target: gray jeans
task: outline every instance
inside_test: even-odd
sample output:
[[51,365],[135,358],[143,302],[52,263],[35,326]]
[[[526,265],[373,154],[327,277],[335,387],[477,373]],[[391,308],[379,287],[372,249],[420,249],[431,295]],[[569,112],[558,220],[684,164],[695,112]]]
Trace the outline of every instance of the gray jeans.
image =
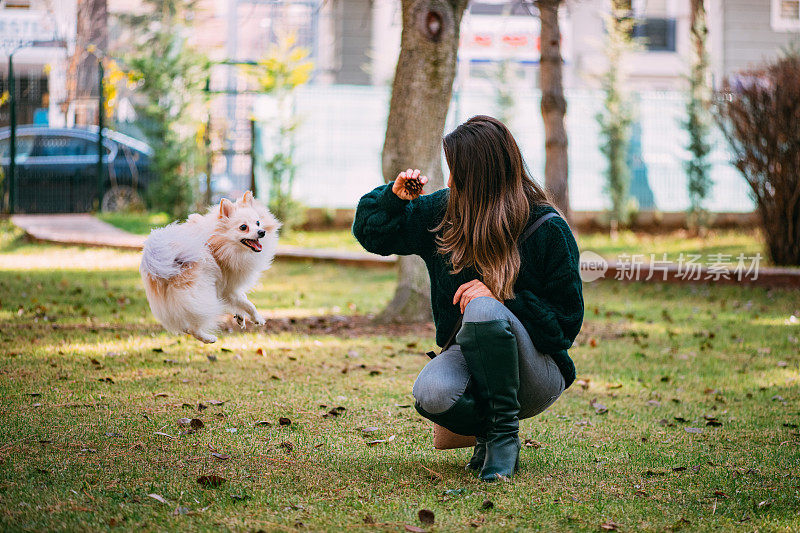
[[[564,379],[558,367],[550,356],[537,351],[523,325],[508,308],[496,300],[486,297],[481,297],[471,300],[465,310],[463,322],[481,322],[502,319],[508,320],[517,339],[519,360],[520,388],[518,394],[520,408],[519,419],[533,417],[542,412],[558,399],[564,389]],[[454,405],[464,392],[470,379],[470,374],[460,346],[453,345],[429,362],[420,373],[413,386],[412,394],[424,410],[433,414],[442,413]]]

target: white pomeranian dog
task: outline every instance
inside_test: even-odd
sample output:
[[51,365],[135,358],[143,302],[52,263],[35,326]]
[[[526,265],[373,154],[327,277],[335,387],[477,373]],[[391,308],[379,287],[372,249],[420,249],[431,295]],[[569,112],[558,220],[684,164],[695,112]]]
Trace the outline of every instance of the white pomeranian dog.
[[256,284],[262,272],[270,268],[276,249],[280,222],[248,191],[234,203],[224,199],[204,215],[192,214],[185,223],[174,223],[151,232],[144,245],[140,271],[148,301],[153,314],[165,328],[176,333],[187,333],[206,343],[214,343],[218,338],[213,334],[223,313],[233,313],[241,326],[247,318],[260,326],[266,322],[246,295]]

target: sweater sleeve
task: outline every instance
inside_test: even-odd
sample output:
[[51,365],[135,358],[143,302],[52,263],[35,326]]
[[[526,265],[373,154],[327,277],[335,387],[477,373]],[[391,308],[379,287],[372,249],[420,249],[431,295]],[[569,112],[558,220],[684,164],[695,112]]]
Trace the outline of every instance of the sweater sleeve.
[[539,282],[533,283],[521,275],[515,297],[505,302],[507,307],[519,318],[530,335],[535,347],[543,353],[553,354],[570,348],[581,327],[584,313],[584,305],[579,267],[579,252],[573,235],[563,218],[547,223],[525,243],[523,253],[529,257],[530,267],[538,274]]
[[444,190],[420,197],[412,201],[402,200],[391,190],[394,182],[378,187],[361,198],[357,207],[353,225],[353,234],[360,244],[368,251],[381,255],[423,255],[429,252],[433,245],[432,222],[445,196]]

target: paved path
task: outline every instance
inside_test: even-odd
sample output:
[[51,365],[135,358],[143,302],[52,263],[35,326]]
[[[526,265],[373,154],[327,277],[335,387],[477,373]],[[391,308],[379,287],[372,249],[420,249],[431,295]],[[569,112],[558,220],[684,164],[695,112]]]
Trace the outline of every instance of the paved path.
[[[11,220],[17,226],[23,229],[28,236],[38,241],[89,246],[101,246],[135,250],[141,249],[146,237],[129,233],[88,214],[54,214],[50,215],[14,215]],[[347,251],[332,249],[311,249],[294,246],[280,245],[275,256],[284,258],[317,260],[334,262],[342,264],[369,266],[391,266],[397,261],[395,256],[385,257],[365,252]]]

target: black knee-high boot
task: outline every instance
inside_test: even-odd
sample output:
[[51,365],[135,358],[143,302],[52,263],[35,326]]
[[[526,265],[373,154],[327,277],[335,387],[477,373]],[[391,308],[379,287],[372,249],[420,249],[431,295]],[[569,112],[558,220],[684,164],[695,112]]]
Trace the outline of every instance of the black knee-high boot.
[[486,457],[480,473],[481,480],[491,481],[512,476],[518,467],[520,447],[518,435],[520,406],[518,401],[519,375],[517,343],[508,320],[495,320],[483,322],[465,322],[457,336],[457,341],[461,348],[471,375],[474,393],[478,398],[480,404],[485,404],[487,421],[485,437],[486,445]]

